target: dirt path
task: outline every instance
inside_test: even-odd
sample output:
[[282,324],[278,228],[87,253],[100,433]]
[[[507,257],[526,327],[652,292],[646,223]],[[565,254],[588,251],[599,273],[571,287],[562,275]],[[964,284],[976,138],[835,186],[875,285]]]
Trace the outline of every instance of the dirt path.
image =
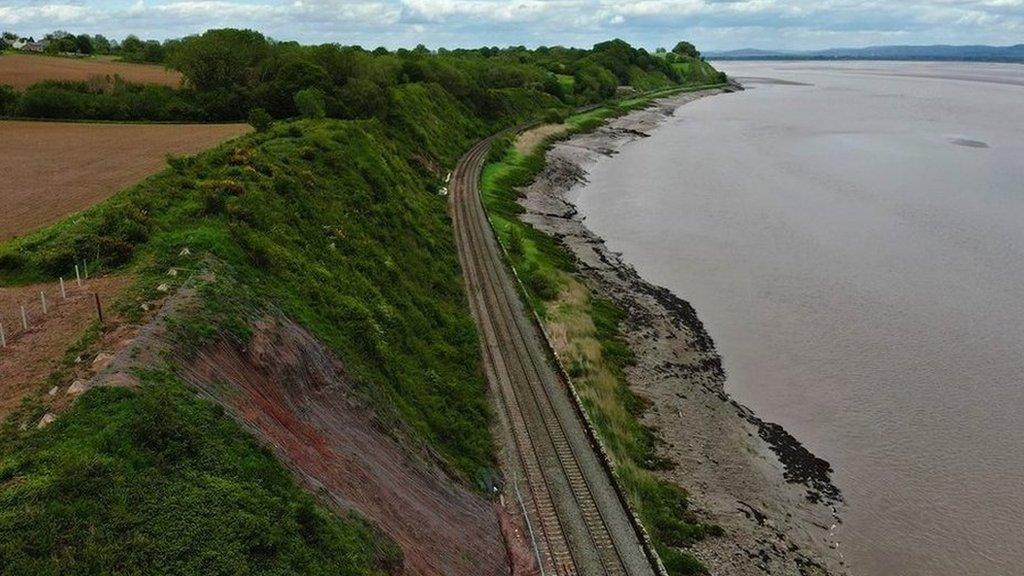
[[0,121],[0,203],[5,208],[0,213],[0,240],[23,234],[90,206],[164,168],[167,154],[192,154],[249,131],[250,127],[244,124],[198,124],[176,125],[104,124],[15,121]]
[[[453,174],[451,207],[457,244],[473,315],[482,336],[485,371],[496,403],[506,472],[523,492],[530,526],[546,571],[561,574],[651,575],[655,574],[641,546],[640,541],[605,469],[589,440],[562,379],[552,367],[540,333],[523,304],[489,224],[481,202],[478,187],[481,169],[491,144],[490,139],[478,144],[460,161]],[[509,498],[515,498],[514,486],[505,490]]]

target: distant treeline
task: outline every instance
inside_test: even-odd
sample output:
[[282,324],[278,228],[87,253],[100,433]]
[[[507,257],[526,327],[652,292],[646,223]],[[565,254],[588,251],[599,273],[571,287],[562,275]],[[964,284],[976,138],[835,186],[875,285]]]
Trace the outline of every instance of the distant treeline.
[[[103,35],[75,34],[61,30],[57,30],[38,39],[46,44],[44,52],[53,55],[65,54],[90,55],[113,55],[130,62],[162,63],[171,52],[182,42],[178,38],[164,41],[152,40],[143,40],[134,35],[129,35],[122,41],[109,39]],[[21,37],[13,32],[5,31],[0,36],[0,49],[5,49],[15,44]],[[31,42],[37,41],[33,36],[24,38]]]
[[252,30],[222,29],[162,43],[130,37],[116,45],[99,36],[62,34],[55,42],[67,43],[64,48],[118,54],[125,60],[159,62],[182,73],[185,80],[181,88],[133,85],[118,78],[97,78],[88,82],[47,81],[20,92],[0,87],[0,114],[11,116],[76,119],[226,121],[247,119],[253,112],[275,118],[322,116],[347,119],[386,118],[393,101],[394,87],[411,83],[437,83],[480,118],[497,118],[508,112],[508,90],[551,96],[565,107],[604,101],[625,87],[641,92],[681,84],[700,84],[724,81],[724,75],[712,69],[689,43],[681,42],[671,51],[646,52],[620,40],[603,41],[590,49],[546,47],[531,50],[524,47],[439,50],[433,52],[422,46],[394,51],[329,44],[307,47],[294,42],[276,42]]

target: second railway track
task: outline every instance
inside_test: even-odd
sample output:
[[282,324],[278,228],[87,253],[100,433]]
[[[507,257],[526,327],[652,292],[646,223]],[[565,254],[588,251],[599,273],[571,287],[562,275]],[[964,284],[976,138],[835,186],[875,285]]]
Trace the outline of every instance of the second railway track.
[[524,305],[487,218],[479,192],[480,173],[494,138],[489,138],[475,145],[457,164],[451,180],[451,211],[461,265],[473,316],[481,335],[485,372],[503,424],[512,462],[506,462],[513,472],[521,471],[525,485],[524,501],[545,574],[573,575],[646,576],[655,574],[641,546],[630,519],[586,435],[562,381],[542,343],[543,338]]

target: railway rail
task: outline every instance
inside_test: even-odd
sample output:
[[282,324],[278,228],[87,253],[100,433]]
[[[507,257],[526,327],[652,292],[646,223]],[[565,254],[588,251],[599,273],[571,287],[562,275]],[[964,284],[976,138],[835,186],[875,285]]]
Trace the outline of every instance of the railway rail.
[[609,476],[589,440],[568,393],[567,384],[553,366],[539,330],[522,301],[485,212],[478,188],[482,168],[493,141],[494,136],[478,143],[458,162],[450,182],[451,209],[458,251],[473,316],[481,335],[484,367],[510,450],[507,465],[513,475],[525,481],[525,505],[538,550],[542,573],[561,575],[652,576],[656,574]]

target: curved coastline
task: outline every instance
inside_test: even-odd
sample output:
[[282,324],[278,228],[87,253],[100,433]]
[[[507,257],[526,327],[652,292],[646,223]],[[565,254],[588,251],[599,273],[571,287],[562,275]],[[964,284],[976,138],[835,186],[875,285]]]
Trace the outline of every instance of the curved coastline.
[[780,425],[766,422],[725,392],[726,375],[715,345],[691,304],[666,289],[649,283],[587,227],[574,202],[592,164],[614,155],[620,148],[649,134],[688,101],[729,91],[717,89],[676,95],[656,101],[649,107],[611,120],[595,130],[555,144],[547,153],[545,168],[524,191],[522,219],[555,238],[576,257],[581,277],[595,294],[613,301],[627,313],[622,325],[623,335],[637,356],[637,364],[626,372],[631,389],[650,403],[641,420],[658,431],[662,455],[675,465],[663,475],[687,489],[704,519],[724,526],[727,535],[695,544],[694,552],[714,574],[848,574],[835,533],[843,503],[841,491],[832,483],[829,463],[811,453]]

